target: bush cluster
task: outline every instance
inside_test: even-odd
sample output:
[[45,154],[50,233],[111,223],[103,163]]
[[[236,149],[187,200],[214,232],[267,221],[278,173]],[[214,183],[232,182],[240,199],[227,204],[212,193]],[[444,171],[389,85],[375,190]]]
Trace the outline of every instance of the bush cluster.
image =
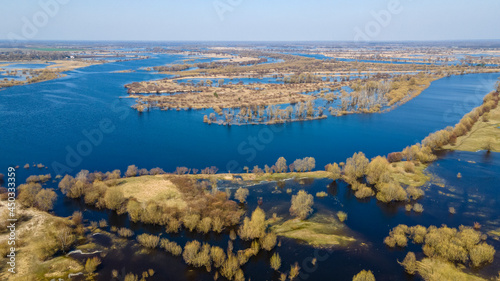
[[[228,200],[226,193],[217,190],[207,193],[206,186],[192,179],[173,175],[169,178],[182,194],[182,199],[187,203],[187,208],[182,208],[175,206],[167,206],[159,200],[151,200],[144,204],[133,198],[126,198],[117,182],[120,178],[120,170],[109,173],[93,173],[83,170],[74,178],[67,174],[58,185],[61,191],[70,198],[83,198],[86,204],[93,205],[99,208],[106,208],[115,211],[120,214],[127,213],[133,222],[141,222],[150,224],[165,225],[168,232],[178,232],[182,225],[191,231],[195,230],[202,233],[213,231],[220,233],[224,228],[238,224],[243,213],[234,201]],[[241,201],[246,199],[247,189],[239,189],[238,197]],[[127,175],[133,177],[135,168],[129,167]]]
[[39,183],[29,182],[31,183],[23,184],[18,187],[19,191],[18,199],[21,204],[26,207],[34,207],[40,210],[45,211],[51,210],[53,207],[53,205],[57,198],[57,194],[55,193],[53,189],[43,189]]
[[436,257],[447,260],[451,262],[456,262],[465,264],[469,263],[476,267],[492,262],[495,252],[494,248],[482,241],[482,234],[471,227],[460,226],[458,229],[454,228],[450,228],[445,225],[439,228],[434,226],[427,228],[419,225],[411,227],[404,225],[399,225],[390,231],[389,236],[385,238],[384,243],[390,247],[406,247],[409,239],[418,244],[423,244],[423,253],[429,257]]
[[137,240],[142,246],[153,249],[157,247],[159,243],[160,239],[158,236],[147,234],[145,233],[137,236]]
[[292,196],[291,205],[290,210],[289,210],[291,215],[296,217],[302,220],[306,218],[313,212],[312,205],[314,204],[314,200],[313,196],[309,194],[305,191],[304,190],[300,190],[297,194]]

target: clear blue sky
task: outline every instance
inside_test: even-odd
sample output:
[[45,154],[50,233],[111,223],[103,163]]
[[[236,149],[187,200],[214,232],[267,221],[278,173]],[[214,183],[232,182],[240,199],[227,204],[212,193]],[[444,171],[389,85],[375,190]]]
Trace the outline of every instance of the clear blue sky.
[[[500,39],[500,0],[472,1],[468,0],[325,0],[146,0],[4,0],[0,2],[0,40],[15,36],[36,40],[206,40],[212,41],[225,40],[249,41],[256,40],[286,41],[305,40],[334,40],[351,41],[358,37],[374,41],[395,40],[445,40],[468,39]],[[42,2],[51,3],[59,3],[57,12],[48,14],[41,6]],[[373,14],[383,10],[387,11],[391,18],[377,22]],[[387,9],[391,1],[397,9]],[[31,23],[36,27],[36,32],[28,28]]]

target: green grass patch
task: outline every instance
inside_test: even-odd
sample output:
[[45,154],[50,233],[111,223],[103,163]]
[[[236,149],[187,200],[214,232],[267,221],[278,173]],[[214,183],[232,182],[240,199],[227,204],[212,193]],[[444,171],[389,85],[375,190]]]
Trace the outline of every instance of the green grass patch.
[[498,106],[487,114],[488,118],[488,121],[484,121],[481,117],[466,135],[458,138],[455,145],[447,145],[442,148],[446,149],[475,152],[481,150],[485,150],[489,149],[494,152],[500,152],[500,107]]
[[277,235],[298,240],[312,246],[317,247],[347,246],[356,241],[356,239],[348,235],[348,228],[334,217],[326,215],[314,215],[311,219],[307,220],[292,219],[284,222],[275,224],[271,228]]
[[486,281],[487,279],[482,278],[478,276],[465,272],[461,269],[451,263],[437,259],[429,258],[425,258],[421,261],[417,262],[418,273],[426,280],[435,281],[445,280],[466,281]]
[[156,176],[147,176],[133,177],[120,179],[120,180],[117,186],[121,189],[126,198],[134,198],[141,202],[145,203],[152,200],[155,201],[163,201],[166,203],[180,207],[181,209],[186,206],[181,193],[175,185],[170,181],[166,175],[158,175]]
[[404,166],[405,161],[393,163],[390,169],[391,177],[396,181],[408,186],[420,187],[427,183],[430,179],[430,175],[425,172],[427,165],[421,164],[415,166],[413,172],[409,172],[405,171]]
[[[70,273],[77,273],[83,271],[83,266],[72,258],[64,256],[60,256],[47,261],[42,263],[34,264],[35,268],[34,271],[36,276],[36,280],[48,280],[61,278],[66,279]],[[19,279],[22,280],[31,280],[29,279]]]
[[500,238],[500,228],[497,228],[497,229],[489,231],[488,230],[488,235],[493,236],[497,237],[495,238]]

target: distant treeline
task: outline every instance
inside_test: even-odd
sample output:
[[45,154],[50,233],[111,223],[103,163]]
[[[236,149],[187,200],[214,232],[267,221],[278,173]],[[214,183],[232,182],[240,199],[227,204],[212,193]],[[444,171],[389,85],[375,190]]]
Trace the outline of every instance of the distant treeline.
[[28,50],[30,51],[20,50],[13,51],[8,51],[0,52],[0,60],[10,61],[29,60],[60,60],[70,58],[70,54],[66,52],[60,52],[40,51],[36,51]]

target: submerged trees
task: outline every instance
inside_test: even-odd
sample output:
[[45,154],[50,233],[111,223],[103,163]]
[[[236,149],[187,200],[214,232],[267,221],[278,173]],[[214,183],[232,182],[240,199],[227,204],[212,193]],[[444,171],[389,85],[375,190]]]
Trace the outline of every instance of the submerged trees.
[[260,240],[260,244],[262,248],[268,251],[270,251],[275,247],[277,240],[277,236],[275,233],[271,232],[267,234],[262,238]]
[[270,265],[273,270],[278,271],[281,266],[281,259],[278,253],[274,253],[270,259]]
[[408,253],[404,259],[403,262],[399,263],[405,268],[405,270],[407,273],[412,275],[416,273],[417,269],[417,262],[415,254],[412,252],[408,252]]
[[367,167],[369,163],[369,160],[368,160],[363,152],[354,153],[352,157],[347,159],[343,171],[344,169],[344,175],[347,181],[350,182],[354,181],[364,175]]
[[334,164],[327,164],[325,167],[325,171],[329,172],[330,174],[330,178],[331,178],[335,181],[339,179],[341,176],[341,170],[338,164],[336,163],[332,163]]
[[246,201],[246,199],[249,193],[249,190],[247,188],[243,188],[241,187],[239,188],[238,188],[235,194],[235,199],[236,199],[241,203],[245,203]]
[[304,190],[300,190],[297,194],[292,196],[290,211],[291,215],[296,217],[302,220],[306,218],[313,212],[312,205],[314,204],[314,200],[313,196],[309,194],[305,191]]
[[28,184],[23,184],[19,186],[19,192],[18,199],[21,204],[26,207],[34,207],[38,209],[43,211],[47,211],[51,210],[56,199],[58,195],[51,189],[43,189],[40,184],[36,183],[26,183]]
[[403,201],[407,200],[407,194],[403,187],[397,182],[392,182],[385,184],[379,188],[379,192],[377,193],[376,198],[380,201],[386,203],[394,201]]
[[153,249],[157,247],[160,241],[160,238],[157,236],[144,233],[144,234],[139,235],[137,236],[137,240],[142,246]]
[[244,240],[250,240],[264,237],[266,228],[265,213],[261,208],[257,207],[252,213],[251,218],[245,217],[243,223],[240,227],[239,232],[240,237]]
[[366,167],[366,173],[367,181],[372,184],[376,184],[380,182],[382,177],[386,172],[388,168],[389,164],[388,160],[384,157],[380,156],[376,156]]
[[[476,267],[492,262],[495,254],[495,250],[492,246],[482,242],[482,234],[471,227],[460,226],[458,229],[454,228],[450,228],[444,225],[439,228],[432,226],[428,228],[419,225],[411,227],[404,225],[399,225],[390,231],[389,236],[385,238],[384,242],[390,247],[400,246],[404,248],[407,244],[408,238],[412,239],[414,243],[423,244],[422,249],[424,254],[431,258],[439,258],[454,263],[459,263],[466,264],[470,261],[473,266]],[[409,253],[402,264],[409,272],[416,269],[413,265],[415,258]]]
[[52,189],[42,189],[42,190],[38,192],[35,198],[35,206],[39,209],[43,211],[48,211],[52,209],[55,201],[56,201],[57,195]]
[[354,276],[352,280],[355,281],[374,281],[376,280],[372,272],[370,271],[362,270],[362,271],[358,273],[358,274]]
[[280,157],[277,161],[275,165],[276,168],[276,172],[280,173],[284,173],[286,172],[288,167],[286,161],[287,160],[283,157]]

